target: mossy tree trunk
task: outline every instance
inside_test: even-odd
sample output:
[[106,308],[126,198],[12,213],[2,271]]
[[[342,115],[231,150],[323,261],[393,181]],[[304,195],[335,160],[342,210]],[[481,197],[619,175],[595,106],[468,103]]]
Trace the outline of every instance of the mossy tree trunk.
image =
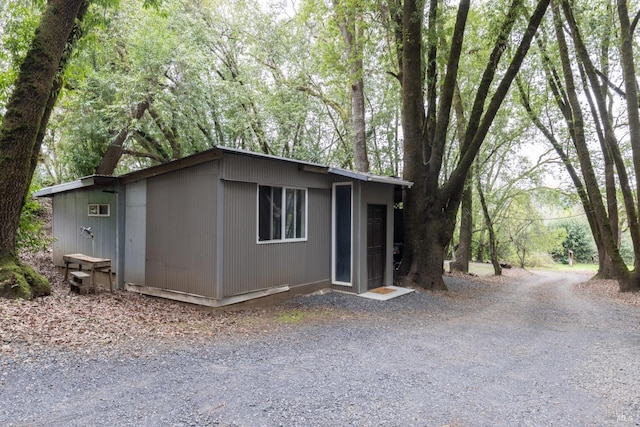
[[29,298],[49,293],[50,289],[45,278],[39,275],[32,269],[20,263],[16,253],[16,236],[21,212],[33,174],[48,118],[61,86],[58,78],[75,39],[76,20],[86,12],[87,0],[50,0],[45,8],[31,45],[22,64],[0,128],[0,296]]

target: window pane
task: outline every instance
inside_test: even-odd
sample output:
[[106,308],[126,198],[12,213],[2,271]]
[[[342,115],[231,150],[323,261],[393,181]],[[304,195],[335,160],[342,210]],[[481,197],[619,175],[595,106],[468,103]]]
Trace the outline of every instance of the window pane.
[[289,239],[297,237],[295,228],[296,222],[296,215],[297,213],[295,209],[296,190],[286,189],[286,208],[285,231],[285,236]]
[[282,239],[282,188],[278,187],[270,187],[272,190],[271,202],[272,210],[272,230],[271,239],[277,240]]
[[306,190],[297,190],[296,207],[296,238],[306,238]]
[[265,186],[259,186],[259,190],[258,199],[259,203],[258,212],[258,233],[259,241],[266,241],[271,240],[271,213],[272,209],[271,204],[271,187]]
[[340,185],[335,187],[335,234],[334,238],[335,246],[335,279],[340,282],[351,283],[351,237],[352,233],[351,226],[351,217],[352,213],[351,198],[351,186],[345,185]]

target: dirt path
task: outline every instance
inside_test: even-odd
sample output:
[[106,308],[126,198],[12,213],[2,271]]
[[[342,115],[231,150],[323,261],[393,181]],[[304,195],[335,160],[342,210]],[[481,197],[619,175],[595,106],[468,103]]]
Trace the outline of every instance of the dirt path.
[[[519,425],[640,426],[640,313],[638,309],[590,299],[575,292],[574,285],[586,279],[582,276],[553,273],[537,273],[521,280],[496,287],[449,277],[450,294],[416,292],[384,303],[337,293],[301,298],[285,307],[302,319],[270,331],[268,322],[262,335],[249,339],[219,338],[189,348],[173,346],[147,349],[143,354],[86,353],[51,350],[25,357],[0,358],[0,425],[126,425],[315,426],[338,425],[371,426],[508,426]],[[304,317],[319,307],[329,307],[332,318]]]

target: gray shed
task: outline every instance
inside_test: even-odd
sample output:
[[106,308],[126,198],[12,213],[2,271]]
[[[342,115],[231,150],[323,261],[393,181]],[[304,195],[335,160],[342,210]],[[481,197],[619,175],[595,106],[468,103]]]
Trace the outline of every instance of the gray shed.
[[[360,294],[378,286],[391,285],[393,280],[393,228],[394,198],[402,187],[411,186],[411,182],[229,148],[217,147],[191,156],[117,177],[93,176],[43,189],[36,196],[53,198],[54,264],[64,266],[63,254],[78,253],[112,259],[118,287],[137,292],[215,307],[291,290],[302,291],[328,287]],[[91,227],[94,238],[89,240],[81,229]]]

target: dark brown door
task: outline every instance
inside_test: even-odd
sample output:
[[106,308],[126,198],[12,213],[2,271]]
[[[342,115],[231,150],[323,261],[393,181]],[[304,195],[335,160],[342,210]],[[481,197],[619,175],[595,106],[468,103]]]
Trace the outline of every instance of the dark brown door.
[[368,205],[367,224],[367,255],[368,289],[372,289],[384,285],[386,242],[386,205]]

